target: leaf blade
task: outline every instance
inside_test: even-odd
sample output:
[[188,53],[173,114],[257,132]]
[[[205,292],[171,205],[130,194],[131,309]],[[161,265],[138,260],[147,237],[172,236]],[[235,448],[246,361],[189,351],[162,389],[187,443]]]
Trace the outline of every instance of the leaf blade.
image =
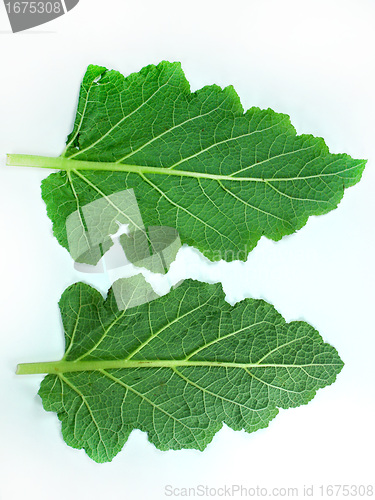
[[[309,135],[297,136],[288,116],[270,110],[250,109],[244,113],[237,94],[232,87],[222,89],[213,84],[190,94],[189,85],[179,64],[164,61],[157,66],[150,65],[126,78],[116,71],[104,71],[102,67],[90,66],[82,84],[76,122],[63,157],[71,161],[92,162],[93,169],[83,171],[75,164],[75,172],[54,174],[42,182],[42,191],[48,213],[54,224],[54,232],[60,243],[68,249],[65,220],[77,207],[76,193],[81,207],[104,195],[109,195],[122,189],[134,189],[146,226],[170,225],[176,228],[183,242],[196,247],[211,260],[245,260],[262,235],[277,241],[284,235],[293,233],[305,225],[309,216],[324,214],[337,207],[345,189],[359,181],[366,161],[353,159],[346,155],[330,154],[323,140]],[[97,171],[101,164],[105,167],[106,172]]]
[[[233,307],[226,303],[221,287],[188,280],[166,296],[126,311],[116,311],[112,293],[104,303],[98,293],[87,285],[79,284],[71,286],[64,292],[60,304],[69,356],[63,360],[64,366],[59,372],[59,361],[43,381],[39,392],[46,410],[57,412],[62,423],[64,437],[69,445],[86,450],[90,457],[99,462],[111,460],[126,441],[132,429],[140,429],[148,433],[149,440],[160,449],[205,448],[224,423],[236,430],[243,429],[250,433],[265,426],[277,415],[279,408],[289,408],[310,402],[318,389],[332,383],[343,365],[335,349],[322,341],[320,336],[309,324],[302,322],[287,323],[273,307],[263,301],[246,299]],[[73,332],[76,347],[71,348]],[[79,321],[73,313],[79,309]]]

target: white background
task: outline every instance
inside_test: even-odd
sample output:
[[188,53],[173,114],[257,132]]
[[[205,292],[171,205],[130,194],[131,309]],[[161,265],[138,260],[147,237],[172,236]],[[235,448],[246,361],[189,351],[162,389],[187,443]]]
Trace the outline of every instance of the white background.
[[[375,402],[374,253],[375,174],[374,97],[375,3],[369,0],[295,0],[167,1],[81,0],[77,7],[61,18],[27,32],[11,34],[4,6],[0,4],[0,200],[1,269],[0,430],[0,500],[37,499],[164,499],[164,486],[185,487],[241,484],[247,487],[300,487],[315,484],[315,498],[319,498],[319,484],[375,484],[374,433]],[[208,264],[189,248],[179,255],[178,273],[208,281],[222,281],[230,303],[245,297],[266,298],[289,320],[306,319],[337,349],[346,364],[335,384],[320,391],[309,405],[280,412],[267,428],[250,435],[223,428],[203,453],[194,450],[158,452],[143,433],[136,430],[111,464],[96,464],[83,453],[64,444],[56,414],[44,412],[37,392],[42,376],[15,376],[16,363],[59,359],[63,352],[63,339],[57,302],[65,287],[81,278],[74,270],[69,255],[54,239],[40,194],[40,182],[49,171],[5,166],[5,153],[22,153],[59,156],[73,121],[79,85],[87,64],[96,63],[128,74],[161,59],[181,61],[193,90],[207,84],[234,85],[245,108],[255,105],[289,114],[299,133],[311,133],[324,137],[332,152],[342,152],[369,160],[361,182],[347,191],[338,209],[324,216],[310,218],[303,230],[276,243],[263,238],[246,263]]]

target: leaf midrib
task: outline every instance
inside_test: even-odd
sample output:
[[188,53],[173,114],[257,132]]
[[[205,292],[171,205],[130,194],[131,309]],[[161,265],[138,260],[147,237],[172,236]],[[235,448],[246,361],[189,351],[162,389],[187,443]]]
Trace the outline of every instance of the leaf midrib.
[[54,362],[32,363],[22,364],[18,365],[17,374],[33,374],[46,373],[55,374],[75,372],[96,371],[112,369],[129,369],[152,368],[198,367],[215,368],[231,368],[248,369],[271,368],[297,368],[302,369],[308,367],[315,367],[342,366],[342,363],[314,363],[292,364],[269,363],[265,364],[259,363],[248,363],[217,361],[193,361],[184,359],[180,360],[167,359],[147,360],[137,360],[116,359],[112,360],[67,361],[62,360]]
[[[199,179],[205,179],[229,182],[258,182],[262,183],[281,182],[290,182],[307,180],[317,178],[338,176],[351,170],[357,169],[360,165],[365,163],[365,160],[360,160],[353,166],[337,171],[325,173],[320,173],[303,176],[262,178],[264,177],[240,177],[231,175],[211,174],[204,172],[200,172],[184,170],[174,170],[164,167],[157,167],[142,165],[136,165],[120,164],[113,162],[101,162],[74,160],[62,157],[49,157],[29,155],[18,155],[8,155],[7,162],[7,166],[21,166],[38,167],[59,170],[76,172],[82,170],[133,173],[141,175],[145,174],[184,177]],[[339,158],[325,165],[325,169],[340,160]],[[277,157],[273,157],[266,160],[267,161],[273,160]],[[258,167],[259,163],[253,165]]]

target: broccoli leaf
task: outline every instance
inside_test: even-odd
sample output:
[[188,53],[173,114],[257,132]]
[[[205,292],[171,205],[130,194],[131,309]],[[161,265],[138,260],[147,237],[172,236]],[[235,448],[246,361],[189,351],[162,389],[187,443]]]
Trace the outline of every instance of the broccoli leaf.
[[140,209],[145,226],[171,226],[177,230],[182,241],[197,248],[211,260],[245,260],[262,235],[275,240],[302,228],[310,215],[324,214],[335,208],[343,196],[344,189],[358,182],[366,162],[353,159],[345,154],[330,154],[323,140],[309,135],[298,136],[287,115],[253,107],[244,113],[238,96],[232,86],[223,89],[213,84],[192,93],[179,63],[164,62],[156,66],[150,65],[126,78],[116,71],[109,71],[100,66],[89,66],[82,82],[74,127],[62,156],[55,158],[10,155],[7,163],[62,169],[42,182],[42,192],[56,237],[62,246],[69,248],[65,221],[69,215],[96,200],[126,189],[133,189]]
[[56,412],[62,423],[63,436],[68,445],[85,450],[90,457],[98,462],[110,461],[121,449],[133,428],[148,432],[148,439],[160,450],[188,448],[204,449],[224,423],[233,429],[251,432],[267,426],[281,408],[297,407],[310,401],[318,389],[333,383],[343,364],[335,349],[324,342],[316,330],[305,322],[286,322],[272,306],[261,300],[246,299],[231,307],[226,301],[220,285],[210,285],[188,280],[170,293],[151,302],[120,311],[112,291],[104,302],[98,291],[81,283],[70,286],[62,295],[60,306],[65,333],[66,350],[62,361],[19,365],[17,373],[47,373],[39,391],[45,410]]

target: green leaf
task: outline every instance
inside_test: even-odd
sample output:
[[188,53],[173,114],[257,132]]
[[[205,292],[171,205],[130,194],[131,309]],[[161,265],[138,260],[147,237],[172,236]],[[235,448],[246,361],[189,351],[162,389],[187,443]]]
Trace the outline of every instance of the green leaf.
[[253,107],[244,113],[238,96],[232,86],[222,89],[214,84],[192,93],[179,63],[162,62],[156,66],[151,65],[127,77],[99,66],[89,66],[82,83],[74,127],[62,157],[56,158],[9,156],[9,163],[55,168],[65,170],[49,176],[42,184],[42,191],[57,239],[67,249],[66,221],[70,214],[96,200],[126,189],[134,189],[145,226],[170,226],[176,228],[183,242],[198,248],[210,260],[244,260],[262,235],[275,240],[302,228],[310,215],[324,214],[335,208],[343,196],[344,189],[358,182],[366,162],[353,159],[345,154],[330,154],[323,140],[309,135],[298,136],[287,115]]
[[81,283],[69,287],[62,296],[60,306],[65,332],[66,350],[62,361],[19,365],[18,373],[49,373],[43,381],[39,392],[46,410],[56,412],[62,423],[62,433],[67,444],[75,448],[84,448],[89,456],[97,462],[110,461],[121,449],[133,428],[148,432],[148,439],[160,450],[188,448],[204,449],[224,423],[233,429],[251,432],[264,427],[278,414],[278,408],[296,407],[311,400],[318,389],[333,383],[343,364],[335,349],[324,342],[317,332],[305,322],[287,323],[273,307],[261,300],[246,299],[232,307],[226,302],[220,285],[210,285],[189,280],[158,300],[119,312],[112,291],[105,302],[96,290]]

